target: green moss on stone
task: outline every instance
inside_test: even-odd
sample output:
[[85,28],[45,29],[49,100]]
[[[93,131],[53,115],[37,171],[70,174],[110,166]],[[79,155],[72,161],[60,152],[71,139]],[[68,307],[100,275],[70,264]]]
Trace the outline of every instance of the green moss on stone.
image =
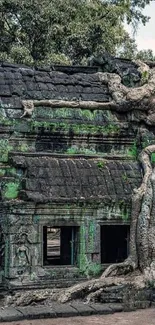
[[151,162],[154,163],[155,163],[155,153],[152,153],[151,156]]
[[19,150],[23,152],[27,152],[29,150],[29,146],[25,143],[22,143],[20,147],[19,146]]
[[4,126],[12,126],[13,124],[12,120],[5,117],[4,119],[4,117],[0,117],[0,124]]
[[121,216],[123,221],[128,221],[129,219],[129,210],[125,202],[123,200],[119,202],[119,207],[121,212]]
[[40,216],[36,215],[34,215],[33,218],[33,222],[36,224],[38,224],[40,220]]
[[0,177],[3,177],[4,176],[6,171],[4,170],[6,169],[0,169]]
[[8,160],[8,156],[9,150],[10,152],[13,148],[9,143],[8,139],[1,139],[0,142],[0,161],[3,162],[7,162]]
[[4,197],[7,199],[16,199],[18,197],[19,187],[19,183],[17,182],[10,182],[5,185],[4,193]]
[[4,253],[5,258],[5,262],[4,271],[5,277],[8,277],[9,273],[9,269],[10,263],[9,257],[10,253],[9,255],[10,251],[10,243],[8,238],[6,236],[5,245],[5,255]]
[[71,124],[63,122],[56,122],[56,123],[44,121],[31,121],[30,129],[34,131],[37,127],[38,128],[50,129],[51,132],[67,132],[65,133],[71,132],[75,134],[93,134],[91,135],[98,134],[104,134],[106,135],[119,134],[120,130],[120,128],[118,125],[114,124],[108,124],[104,126],[101,126],[89,124]]
[[[88,259],[86,252],[86,231],[86,227],[83,223],[80,228],[80,246],[79,263],[79,268],[81,273],[88,277],[91,276],[96,276],[100,274],[101,270],[101,264],[95,262],[95,263]],[[91,249],[93,249],[94,241],[94,221],[91,221],[89,224],[89,238]]]
[[79,261],[78,265],[79,263],[79,268],[82,273],[85,272],[87,263],[86,249],[85,238],[86,235],[85,230],[86,232],[85,228],[85,225],[81,225],[80,230],[80,248]]
[[79,148],[75,146],[68,148],[66,152],[68,154],[79,154],[92,155],[96,154],[96,151],[93,149],[83,148]]
[[89,230],[88,234],[89,238],[89,246],[88,248],[90,252],[92,252],[94,247],[94,239],[95,229],[95,225],[94,220],[91,220],[89,223]]
[[133,157],[133,158],[137,158],[138,154],[138,150],[136,142],[134,142],[132,146],[128,151],[127,154]]
[[126,182],[128,181],[128,176],[125,174],[122,175],[122,180]]
[[16,168],[7,168],[7,174],[11,176],[15,176],[17,172],[16,173]]

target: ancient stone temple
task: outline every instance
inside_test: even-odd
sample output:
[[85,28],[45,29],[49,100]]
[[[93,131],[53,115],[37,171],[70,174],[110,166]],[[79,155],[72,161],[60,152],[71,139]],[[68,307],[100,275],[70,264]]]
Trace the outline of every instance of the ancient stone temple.
[[[0,177],[1,181],[0,200],[0,245],[1,285],[7,288],[57,286],[69,286],[84,279],[101,273],[107,265],[124,261],[129,253],[130,220],[131,210],[131,197],[134,188],[138,188],[142,180],[142,173],[140,165],[137,160],[137,151],[143,148],[143,142],[149,140],[146,131],[141,142],[143,122],[139,117],[139,112],[136,108],[126,111],[118,105],[118,109],[113,108],[113,100],[108,83],[103,80],[102,76],[113,72],[119,74],[124,85],[130,87],[135,87],[139,85],[141,80],[141,75],[136,64],[129,61],[115,59],[113,66],[71,67],[56,66],[49,68],[33,68],[5,63],[1,63],[0,68]],[[150,126],[149,133],[150,138],[153,131]]]

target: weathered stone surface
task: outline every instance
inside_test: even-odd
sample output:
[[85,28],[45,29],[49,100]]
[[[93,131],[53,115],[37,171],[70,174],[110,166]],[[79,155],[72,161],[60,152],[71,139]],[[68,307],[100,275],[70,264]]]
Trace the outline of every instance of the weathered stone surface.
[[76,309],[79,315],[84,316],[90,315],[94,314],[94,308],[93,308],[89,305],[79,301],[78,302],[74,301],[76,302],[72,302],[71,305],[74,309]]
[[52,308],[56,314],[58,318],[59,317],[70,317],[77,316],[79,314],[77,310],[75,308],[68,304],[65,305],[64,303],[64,305],[56,303],[53,302],[52,304]]
[[7,307],[9,308],[1,309],[0,310],[0,319],[1,323],[3,321],[7,322],[16,321],[23,319],[23,314],[19,311],[16,309],[12,307]]
[[[114,162],[101,158],[97,159],[93,158],[88,159],[82,158],[60,158],[58,159],[46,156],[46,157],[40,155],[37,157],[25,157],[15,156],[12,157],[12,163],[15,167],[19,165],[25,169],[27,177],[22,179],[21,195],[28,199],[38,202],[49,201],[58,199],[59,200],[66,198],[77,199],[85,198],[92,201],[98,199],[104,201],[105,198],[113,198],[117,200],[126,200],[124,199],[130,200],[133,188],[139,186],[141,179],[141,172],[136,162],[124,162],[120,161]],[[131,188],[130,184],[132,184],[132,188]]]
[[19,307],[15,309],[20,312],[23,316],[23,319],[31,319],[48,318],[55,318],[56,316],[56,312],[49,306],[33,306],[29,306],[25,307]]
[[[2,104],[3,102],[3,98],[7,97],[18,96],[26,99],[30,98],[31,99],[54,98],[60,96],[62,98],[70,100],[75,98],[78,100],[82,96],[84,100],[91,100],[92,93],[94,93],[94,98],[100,101],[105,95],[105,100],[108,100],[109,96],[107,87],[101,84],[98,78],[88,73],[91,69],[87,68],[84,69],[85,74],[81,72],[80,68],[73,69],[74,73],[72,75],[68,75],[69,68],[66,72],[53,71],[49,69],[46,71],[37,70],[28,68],[22,68],[17,65],[13,67],[6,66],[2,65],[4,72],[5,73],[1,72],[0,86],[0,95],[2,98]],[[20,108],[19,103],[16,102],[12,108]],[[96,92],[96,86],[99,89]],[[92,71],[97,70],[98,69],[92,69]]]
[[91,305],[90,305],[95,311],[95,313],[100,314],[108,314],[112,313],[111,314],[113,313],[113,309],[108,305],[110,304],[102,304],[96,303]]
[[[129,113],[125,109],[121,111],[97,109],[92,110],[79,107],[56,107],[37,106],[33,112],[31,118],[27,116],[21,117],[23,113],[23,100],[43,100],[48,99],[76,101],[94,101],[105,104],[112,100],[106,80],[101,80],[97,67],[62,67],[34,68],[2,63],[0,67],[0,167],[1,186],[0,193],[0,223],[2,231],[2,236],[0,245],[1,253],[2,276],[1,280],[4,284],[8,283],[13,289],[25,288],[64,287],[97,275],[102,271],[101,260],[101,251],[104,245],[101,241],[101,228],[105,225],[121,226],[130,224],[132,190],[140,185],[142,173],[141,166],[136,160],[139,152],[148,140],[152,142],[155,137],[153,128],[148,127],[148,134],[145,127],[141,127],[141,110],[129,106]],[[43,241],[43,227],[76,227],[76,261],[71,265],[51,265],[44,262]],[[129,61],[116,59],[118,72],[124,83],[132,81],[134,86],[139,84],[139,73],[136,65]],[[105,292],[100,301],[104,303],[122,303],[123,296],[119,290],[114,292]],[[114,72],[114,67],[112,61],[107,67],[101,62],[103,71]],[[92,307],[84,305],[79,305],[80,313],[89,313]],[[69,315],[79,310],[70,306]],[[145,106],[144,117],[147,116],[148,107]],[[25,314],[30,315],[30,310],[25,309]],[[131,78],[126,79],[127,69]],[[144,297],[144,304],[151,299]],[[62,306],[58,313],[65,313]],[[134,298],[138,302],[142,300],[138,296]],[[98,308],[95,312],[102,312],[99,304]]]
[[117,312],[122,312],[123,310],[123,305],[119,303],[111,303],[113,304],[109,304],[109,306],[115,314],[116,311]]

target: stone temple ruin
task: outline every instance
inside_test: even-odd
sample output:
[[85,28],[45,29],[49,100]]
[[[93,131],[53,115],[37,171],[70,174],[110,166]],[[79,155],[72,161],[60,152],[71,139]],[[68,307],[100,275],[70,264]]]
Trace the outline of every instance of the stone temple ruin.
[[[152,126],[144,128],[144,122],[139,117],[139,112],[136,108],[128,111],[111,109],[112,98],[107,84],[102,81],[101,75],[106,72],[119,74],[123,84],[129,87],[135,87],[140,85],[142,77],[136,64],[127,60],[114,59],[112,64],[103,64],[87,67],[78,67],[56,66],[49,68],[33,68],[5,63],[0,64],[0,176],[1,180],[0,223],[1,229],[0,242],[1,287],[6,288],[25,288],[66,287],[99,274],[110,264],[124,261],[129,253],[131,198],[134,188],[138,188],[142,181],[142,170],[137,158],[137,154],[145,145],[147,141],[154,139],[154,131]],[[26,103],[30,104],[31,113],[24,111]],[[96,103],[96,108],[88,107],[91,101]],[[107,105],[106,110],[102,109],[102,103]],[[48,100],[54,104],[48,106]],[[71,104],[65,107],[65,102]]]

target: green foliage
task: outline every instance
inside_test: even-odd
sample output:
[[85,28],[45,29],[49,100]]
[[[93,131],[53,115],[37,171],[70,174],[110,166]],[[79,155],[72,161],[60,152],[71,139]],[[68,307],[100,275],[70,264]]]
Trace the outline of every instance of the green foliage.
[[124,207],[124,211],[122,213],[122,217],[123,221],[125,221],[129,220],[129,215],[128,211],[126,207]]
[[103,168],[105,166],[105,162],[101,161],[98,161],[97,164],[98,168]]
[[88,155],[86,154],[91,155],[96,154],[96,153],[95,149],[81,148],[79,148],[75,146],[74,146],[70,148],[68,148],[66,153],[69,154],[83,154]]
[[151,49],[147,49],[149,50],[142,50],[137,53],[136,58],[137,59],[139,59],[143,61],[155,61],[155,55]]
[[6,139],[1,139],[0,142],[0,161],[3,162],[7,162],[8,160],[8,152],[14,148],[10,145],[8,140]]
[[149,76],[149,72],[148,71],[144,71],[142,72],[141,81],[141,85],[142,85],[148,82]]
[[63,53],[56,53],[50,52],[52,53],[47,53],[46,57],[40,61],[39,61],[36,63],[40,66],[47,65],[49,65],[50,67],[51,63],[57,65],[62,65],[60,64],[67,65],[71,65],[72,63],[71,58],[70,60],[69,56],[68,56]]
[[94,111],[87,109],[73,108],[69,108],[65,107],[56,109],[57,108],[51,109],[53,108],[47,109],[47,107],[45,111],[44,107],[38,107],[37,110],[34,111],[33,116],[34,120],[36,120],[38,116],[40,119],[41,117],[48,118],[54,118],[52,119],[59,118],[66,118],[64,119],[70,118],[82,120],[87,121],[96,121],[94,120],[100,121],[98,120],[102,121],[104,120],[104,116],[108,113],[100,110],[94,110]]
[[92,276],[96,276],[100,275],[101,271],[102,271],[101,266],[101,264],[100,263],[96,263],[90,262],[87,261],[87,263],[85,267],[84,273],[87,277]]
[[152,153],[151,156],[151,162],[154,163],[155,163],[155,153]]
[[[82,225],[80,228],[80,251],[78,265],[79,263],[79,268],[81,273],[88,277],[91,276],[96,276],[100,274],[101,272],[101,264],[92,262],[93,261],[89,261],[87,257],[86,250],[85,238],[86,232],[85,225]],[[91,227],[91,224],[90,225]]]
[[[112,135],[117,134],[117,136],[120,132],[120,128],[118,125],[114,124],[108,124],[104,126],[100,126],[91,124],[72,124],[61,122],[54,123],[52,122],[42,121],[44,122],[38,121],[31,121],[30,125],[31,131],[36,128],[41,127],[50,129],[53,132],[62,132],[60,131],[67,132],[71,132],[75,134],[99,134]],[[65,111],[63,111],[63,117],[66,116],[68,117],[68,113],[65,113]]]
[[0,177],[3,177],[5,174],[5,169],[2,169],[1,167],[0,172]]
[[147,19],[142,13],[142,9],[152,0],[135,1],[109,0],[43,0],[45,1],[37,0],[0,0],[0,7],[1,16],[0,25],[0,58],[4,60],[8,60],[12,62],[30,64],[50,64],[54,63],[58,64],[85,63],[87,58],[91,55],[100,52],[107,51],[113,54],[118,53],[120,48],[131,51],[131,47],[130,38],[124,27],[123,23],[126,19],[128,23],[132,23],[135,25],[139,22],[146,23]]
[[80,228],[80,250],[79,254],[80,253],[78,257],[79,259],[78,263],[80,271],[83,273],[85,270],[85,269],[87,262],[86,252],[85,237],[85,225],[82,224]]
[[121,212],[121,216],[124,222],[125,221],[129,220],[129,212],[126,204],[123,200],[119,202],[119,207]]
[[135,57],[135,56],[138,50],[137,51],[137,46],[135,40],[131,38],[129,38],[131,37],[127,34],[125,38],[124,42],[120,47],[118,50],[117,56],[123,58],[127,58],[131,60],[136,58]]
[[3,177],[4,175],[9,176],[15,176],[16,174],[16,169],[14,168],[7,167],[3,168],[0,168],[0,177]]
[[16,168],[15,168],[11,167],[13,168],[6,168],[7,175],[11,176],[15,176],[16,174]]
[[5,185],[4,193],[4,197],[7,199],[16,199],[18,195],[19,189],[19,183],[17,182],[10,182]]
[[48,122],[46,120],[45,124],[49,122],[49,120],[54,119],[75,119],[80,121],[84,123],[87,121],[95,123],[102,125],[104,123],[105,119],[108,121],[102,128],[104,128],[104,131],[109,132],[119,132],[119,124],[118,126],[116,122],[114,122],[114,117],[112,112],[108,110],[107,111],[98,109],[94,110],[77,108],[69,108],[65,107],[59,108],[53,108],[38,107],[33,113],[33,123],[37,122],[37,118],[41,124],[40,119],[43,118],[48,120]]
[[138,154],[138,151],[136,142],[134,142],[133,147],[132,145],[131,149],[129,149],[127,153],[128,155],[134,157],[132,158],[137,158]]
[[123,173],[122,178],[124,181],[128,181],[128,177],[125,173],[124,175]]
[[19,151],[26,152],[30,149],[29,148],[28,145],[26,143],[22,143],[19,149],[21,150]]

